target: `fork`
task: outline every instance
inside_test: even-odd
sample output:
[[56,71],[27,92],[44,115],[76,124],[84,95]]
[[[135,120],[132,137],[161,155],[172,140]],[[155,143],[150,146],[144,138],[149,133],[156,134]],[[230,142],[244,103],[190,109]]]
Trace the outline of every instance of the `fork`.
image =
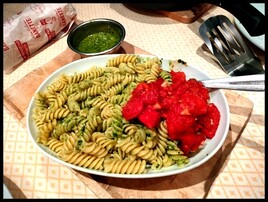
[[228,75],[232,76],[236,76],[258,74],[264,74],[265,72],[259,59],[248,47],[234,26],[226,16],[222,15],[219,15],[211,17],[202,23],[199,29],[200,34],[208,48],[215,57],[217,61],[221,67]]

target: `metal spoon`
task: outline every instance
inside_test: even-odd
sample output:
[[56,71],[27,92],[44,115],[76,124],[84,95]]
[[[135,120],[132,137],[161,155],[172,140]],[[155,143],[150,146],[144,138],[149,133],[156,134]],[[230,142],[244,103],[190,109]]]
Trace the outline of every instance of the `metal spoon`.
[[265,74],[256,74],[256,75],[236,76],[232,77],[220,78],[214,79],[200,80],[205,86],[209,88],[226,89],[236,90],[253,91],[265,91]]

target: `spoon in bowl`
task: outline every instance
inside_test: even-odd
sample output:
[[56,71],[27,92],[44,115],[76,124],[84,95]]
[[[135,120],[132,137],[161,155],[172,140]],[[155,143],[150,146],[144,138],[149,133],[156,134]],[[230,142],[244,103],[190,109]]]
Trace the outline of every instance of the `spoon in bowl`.
[[257,74],[255,75],[251,75],[239,76],[220,78],[214,79],[200,80],[203,84],[204,85],[209,88],[226,89],[236,90],[253,91],[265,91],[265,75],[263,74]]

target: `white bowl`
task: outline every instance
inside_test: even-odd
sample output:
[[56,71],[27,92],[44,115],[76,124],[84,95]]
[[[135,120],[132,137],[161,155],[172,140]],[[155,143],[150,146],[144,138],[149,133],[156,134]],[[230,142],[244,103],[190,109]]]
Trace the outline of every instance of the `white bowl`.
[[[89,169],[81,167],[65,162],[57,157],[53,152],[42,144],[36,142],[37,128],[32,117],[35,105],[34,98],[31,99],[28,109],[27,114],[27,127],[30,137],[35,145],[43,154],[57,162],[77,170],[92,174],[111,177],[124,178],[151,178],[167,176],[186,172],[191,170],[203,164],[209,160],[221,147],[226,138],[229,129],[229,125],[230,115],[228,103],[226,98],[224,94],[221,90],[216,90],[210,93],[210,102],[212,102],[216,105],[220,112],[221,116],[219,125],[215,135],[211,140],[207,139],[204,148],[201,149],[201,151],[189,158],[190,163],[181,168],[175,165],[165,168],[158,170],[151,170],[144,174],[120,174],[106,173],[101,171]],[[69,74],[73,74],[76,72],[80,72],[84,71],[90,67],[95,66],[105,66],[107,61],[111,58],[118,56],[120,54],[112,54],[108,55],[103,55],[86,58],[79,60],[75,61],[64,66],[56,71],[52,74],[45,80],[43,82],[36,91],[37,92],[46,90],[46,87],[59,77],[62,73]],[[202,79],[209,79],[209,76],[202,72],[197,68],[188,65],[188,66],[182,69],[183,73],[184,71],[187,79],[191,78]],[[163,59],[163,63],[168,64],[170,60]],[[149,55],[138,55],[144,57],[156,57]]]

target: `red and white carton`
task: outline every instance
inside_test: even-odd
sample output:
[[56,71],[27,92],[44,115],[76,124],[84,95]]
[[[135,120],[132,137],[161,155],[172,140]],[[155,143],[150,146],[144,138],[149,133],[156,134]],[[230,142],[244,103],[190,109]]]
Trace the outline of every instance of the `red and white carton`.
[[75,9],[72,4],[66,3],[61,3],[57,4],[51,3],[47,4],[43,3],[35,3],[31,4],[22,11],[11,17],[6,20],[3,25],[4,37],[3,46],[4,68],[5,75],[11,73],[17,65],[26,60],[34,53],[48,42],[52,40],[56,35],[62,35],[69,30],[65,28],[70,28],[73,23],[76,19],[77,13]]

